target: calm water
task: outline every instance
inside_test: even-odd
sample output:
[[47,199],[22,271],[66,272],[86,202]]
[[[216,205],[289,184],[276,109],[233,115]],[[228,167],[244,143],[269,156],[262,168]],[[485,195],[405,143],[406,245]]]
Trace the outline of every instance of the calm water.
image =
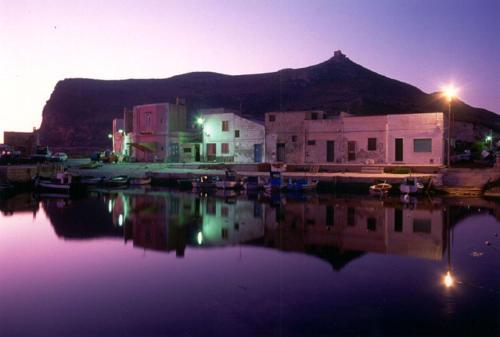
[[[320,195],[266,199],[256,196],[217,195],[149,190],[91,194],[87,197],[72,200],[50,196],[17,195],[0,203],[0,336],[352,336],[449,335],[500,336],[500,236],[500,205],[482,199],[424,199],[404,205],[398,198],[381,201],[372,197]],[[445,285],[444,276],[448,271],[450,276]]]

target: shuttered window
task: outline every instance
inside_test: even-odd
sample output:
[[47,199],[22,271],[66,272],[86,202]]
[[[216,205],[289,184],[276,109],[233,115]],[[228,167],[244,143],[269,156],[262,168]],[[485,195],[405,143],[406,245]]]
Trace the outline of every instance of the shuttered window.
[[414,139],[414,152],[432,152],[432,139],[428,138],[424,139]]

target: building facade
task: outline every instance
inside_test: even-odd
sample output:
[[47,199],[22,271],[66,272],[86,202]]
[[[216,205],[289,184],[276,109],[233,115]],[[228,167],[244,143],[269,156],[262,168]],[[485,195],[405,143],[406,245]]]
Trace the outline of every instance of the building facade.
[[265,128],[263,122],[246,118],[240,115],[239,112],[222,108],[215,109],[203,109],[199,111],[198,117],[203,136],[202,152],[203,150],[203,159],[209,162],[215,161],[220,162],[251,163],[256,163],[264,161]]
[[444,121],[442,112],[389,115],[363,116],[352,116],[344,114],[330,118],[324,111],[298,111],[294,112],[274,112],[266,113],[265,119],[266,149],[266,159],[270,162],[280,162],[300,164],[314,163],[323,164],[412,164],[439,165],[444,164]]

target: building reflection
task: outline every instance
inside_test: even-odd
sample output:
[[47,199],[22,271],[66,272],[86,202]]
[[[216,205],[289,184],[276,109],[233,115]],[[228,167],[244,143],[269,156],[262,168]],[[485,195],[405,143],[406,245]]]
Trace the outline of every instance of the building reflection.
[[264,200],[255,197],[200,193],[153,191],[137,193],[125,191],[116,193],[99,193],[81,200],[72,200],[66,204],[43,200],[42,204],[55,229],[57,235],[67,238],[123,237],[125,242],[142,249],[168,252],[175,252],[176,256],[184,257],[187,247],[202,248],[241,245],[263,246],[284,251],[299,252],[316,256],[328,262],[335,270],[339,270],[351,261],[366,253],[375,253],[441,260],[447,248],[448,234],[454,223],[473,212],[474,208],[447,204],[440,200],[420,200],[414,203],[404,204],[398,199],[363,198],[359,196],[346,197],[315,195],[304,198],[284,197],[272,200]]

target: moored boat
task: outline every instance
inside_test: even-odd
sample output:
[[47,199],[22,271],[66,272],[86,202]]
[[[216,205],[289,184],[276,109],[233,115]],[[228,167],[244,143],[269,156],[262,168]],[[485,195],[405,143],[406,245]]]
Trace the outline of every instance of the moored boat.
[[312,191],[316,189],[318,184],[318,181],[312,181],[305,179],[301,179],[293,180],[291,178],[286,186],[286,190],[289,191]]
[[129,180],[129,184],[132,185],[146,185],[151,184],[151,177],[131,177]]
[[392,187],[392,185],[385,182],[376,184],[370,186],[369,190],[370,194],[375,195],[382,196],[388,194],[390,190]]
[[424,185],[418,181],[416,177],[413,177],[413,180],[410,180],[410,178],[406,178],[400,186],[400,192],[404,194],[413,194],[421,192],[424,188]]
[[206,189],[213,188],[217,187],[215,182],[214,177],[205,175],[199,177],[192,180],[192,187],[196,189]]
[[284,189],[286,186],[282,180],[280,171],[272,171],[271,170],[270,175],[268,182],[264,185],[264,190],[268,193],[278,192]]
[[105,178],[102,180],[102,184],[107,187],[122,187],[127,185],[128,183],[128,177],[124,175],[120,175],[122,176],[117,176]]
[[226,170],[224,179],[217,180],[215,184],[216,184],[216,188],[221,189],[236,189],[242,186],[241,185],[240,183],[237,179],[236,172],[232,170]]
[[263,188],[264,186],[260,181],[258,176],[247,176],[243,184],[243,188],[246,190],[259,190]]
[[69,192],[74,184],[72,180],[72,175],[66,172],[58,172],[54,178],[47,178],[38,176],[34,178],[34,184],[37,189],[49,190],[56,191],[65,192]]
[[97,185],[101,183],[103,179],[102,177],[85,176],[81,176],[79,179],[79,183],[83,185]]

